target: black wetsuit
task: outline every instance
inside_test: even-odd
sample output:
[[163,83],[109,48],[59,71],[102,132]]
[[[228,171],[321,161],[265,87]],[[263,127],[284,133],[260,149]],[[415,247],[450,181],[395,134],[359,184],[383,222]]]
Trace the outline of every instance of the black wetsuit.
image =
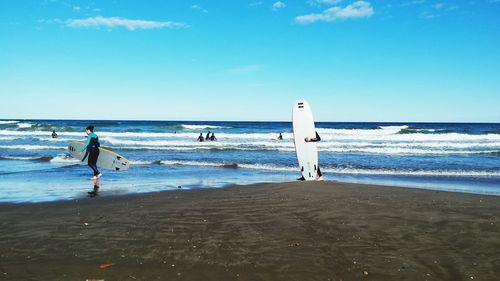
[[[314,138],[309,139],[308,143],[309,142],[317,142],[321,141],[321,138],[317,132],[314,133],[316,133],[316,137]],[[319,165],[318,166],[317,173],[318,177],[321,177],[322,175]],[[303,175],[302,177],[297,180],[304,180],[304,179]]]
[[316,137],[314,138],[312,138],[308,141],[311,142],[317,142],[321,141],[321,138],[317,132],[316,133]]
[[88,136],[89,140],[86,142],[88,143],[86,147],[86,156],[88,156],[88,166],[93,170],[94,176],[96,176],[100,173],[96,165],[99,155],[99,150],[100,144],[97,136],[93,133],[92,133]]
[[[317,142],[321,141],[321,138],[317,132],[316,133],[316,137],[309,140],[311,142]],[[322,175],[319,165],[318,164],[318,169],[317,171],[318,177],[321,177]]]

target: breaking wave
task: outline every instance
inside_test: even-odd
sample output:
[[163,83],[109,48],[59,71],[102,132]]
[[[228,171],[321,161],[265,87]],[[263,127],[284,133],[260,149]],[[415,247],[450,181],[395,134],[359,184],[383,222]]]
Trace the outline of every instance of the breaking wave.
[[0,120],[0,125],[7,124],[13,124],[18,123],[21,121],[9,120]]
[[[486,134],[474,135],[455,133],[432,134],[428,133],[399,134],[401,128],[406,126],[387,126],[380,129],[318,129],[323,140],[317,144],[319,151],[330,153],[376,154],[399,155],[412,155],[492,154],[497,155],[500,150],[500,134]],[[165,133],[143,132],[99,132],[101,143],[113,149],[134,150],[148,150],[189,151],[204,150],[277,151],[294,152],[293,133],[284,133],[282,142],[275,140],[276,133],[221,133],[216,135],[218,141],[210,142],[197,142],[198,133]],[[0,130],[0,141],[7,141],[0,145],[1,149],[23,149],[27,150],[62,149],[63,147],[44,145],[50,143],[61,144],[76,140],[84,140],[84,134],[80,132],[60,132],[58,139],[52,139],[49,133],[44,131],[24,131]],[[21,139],[28,140],[37,140],[37,144],[15,144],[9,145],[8,141]]]
[[44,157],[28,156],[0,156],[0,160],[16,160],[29,161],[44,162],[48,162],[54,158],[49,156]]
[[58,155],[50,159],[50,162],[55,163],[64,163],[69,164],[80,163],[81,161],[68,155]]
[[64,150],[67,148],[65,147],[59,146],[55,146],[35,145],[2,145],[1,144],[0,149],[11,150]]
[[[436,170],[414,169],[377,169],[350,167],[323,167],[322,170],[325,173],[340,174],[363,175],[384,175],[407,176],[436,176],[459,177],[500,177],[500,171],[490,170]],[[188,166],[209,167],[228,168],[237,169],[237,168],[261,170],[296,172],[298,168],[294,166],[263,164],[251,164],[245,163],[223,162],[186,161],[178,160],[167,160],[143,161],[132,161],[133,164],[140,165],[155,165],[178,166]]]
[[211,129],[218,129],[229,128],[224,126],[208,125],[191,125],[181,124],[180,127],[189,130],[194,130]]

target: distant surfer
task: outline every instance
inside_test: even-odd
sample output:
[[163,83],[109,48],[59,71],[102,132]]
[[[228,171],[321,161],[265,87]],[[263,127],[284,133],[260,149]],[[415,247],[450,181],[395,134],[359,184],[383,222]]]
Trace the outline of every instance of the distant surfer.
[[208,132],[205,139],[206,141],[210,140],[210,136],[211,132],[209,130]]
[[210,141],[216,141],[217,139],[214,134],[213,132],[210,137]]
[[282,133],[279,133],[279,137],[278,135],[277,140],[283,140],[283,138]]
[[204,141],[203,133],[200,133],[199,137],[198,137],[197,141],[202,142]]
[[316,136],[315,138],[311,138],[307,137],[304,139],[306,143],[307,142],[317,142],[321,141],[321,138],[317,132],[316,130],[315,134],[316,132]]
[[96,165],[99,155],[99,149],[100,145],[99,142],[98,137],[94,132],[94,126],[90,125],[86,127],[87,140],[81,151],[82,154],[85,150],[86,152],[85,156],[82,160],[83,162],[88,155],[88,166],[93,170],[94,176],[90,179],[95,180],[101,177],[103,175],[98,170]]
[[[317,132],[316,130],[316,136],[313,138],[306,137],[304,140],[306,142],[317,142],[321,141],[321,138]],[[319,165],[318,163],[317,176],[318,176],[317,180],[319,181],[323,181],[324,179],[321,172]],[[305,180],[304,176],[300,177],[302,178],[298,178],[298,180]]]
[[55,131],[54,129],[51,135],[53,139],[54,138],[57,138],[58,136],[56,132]]

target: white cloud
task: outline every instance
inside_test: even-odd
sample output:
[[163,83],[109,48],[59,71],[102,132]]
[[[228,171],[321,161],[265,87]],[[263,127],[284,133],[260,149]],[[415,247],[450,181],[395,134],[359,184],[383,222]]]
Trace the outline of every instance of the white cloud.
[[343,1],[341,0],[312,0],[311,3],[315,4],[319,4],[334,5],[338,4]]
[[75,11],[79,11],[82,9],[78,6],[73,6],[73,10]]
[[445,3],[439,2],[441,3],[437,3],[432,6],[434,9],[438,10],[444,7],[445,5]]
[[194,11],[195,10],[199,11],[203,13],[208,13],[208,10],[207,10],[203,8],[199,5],[195,4],[196,5],[192,5],[191,7]]
[[425,11],[420,14],[420,18],[427,20],[431,20],[437,18],[438,16],[439,15],[426,11]]
[[36,21],[39,23],[42,24],[61,24],[65,23],[60,19],[57,18],[50,20],[41,19]]
[[284,2],[279,1],[275,2],[272,6],[272,9],[275,11],[282,9],[286,7],[286,4]]
[[449,4],[442,2],[440,2],[430,6],[436,10],[441,10],[450,11],[455,10],[459,8],[459,6],[451,4]]
[[247,5],[252,7],[256,6],[260,6],[264,3],[262,1],[258,1],[256,2],[252,2]]
[[258,64],[254,64],[250,65],[247,65],[241,66],[231,69],[230,68],[230,72],[235,73],[251,73],[256,72],[262,69],[262,65]]
[[343,20],[357,18],[364,18],[371,17],[374,13],[373,8],[369,2],[361,1],[357,1],[343,8],[338,6],[327,9],[320,13],[310,14],[295,17],[295,21],[301,24],[308,24],[320,21],[325,22],[333,22],[339,20]]
[[427,1],[423,0],[413,0],[411,1],[406,1],[401,4],[401,6],[407,6],[420,5],[425,3]]
[[116,17],[99,17],[91,17],[84,19],[70,19],[65,22],[67,26],[76,28],[81,27],[105,27],[109,28],[120,27],[124,27],[130,30],[143,29],[166,28],[183,28],[188,26],[181,22],[177,22],[167,21],[165,22],[157,21],[135,20]]

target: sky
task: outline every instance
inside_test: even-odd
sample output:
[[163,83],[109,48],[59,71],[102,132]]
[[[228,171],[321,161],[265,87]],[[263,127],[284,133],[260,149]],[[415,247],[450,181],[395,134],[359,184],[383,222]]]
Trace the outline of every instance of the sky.
[[450,1],[417,0],[387,1],[313,0],[278,1],[238,0],[178,1],[152,0],[88,1],[66,0],[0,0],[0,119],[72,119],[290,121],[294,101],[305,99],[310,102],[316,121],[351,122],[500,122],[500,0]]

